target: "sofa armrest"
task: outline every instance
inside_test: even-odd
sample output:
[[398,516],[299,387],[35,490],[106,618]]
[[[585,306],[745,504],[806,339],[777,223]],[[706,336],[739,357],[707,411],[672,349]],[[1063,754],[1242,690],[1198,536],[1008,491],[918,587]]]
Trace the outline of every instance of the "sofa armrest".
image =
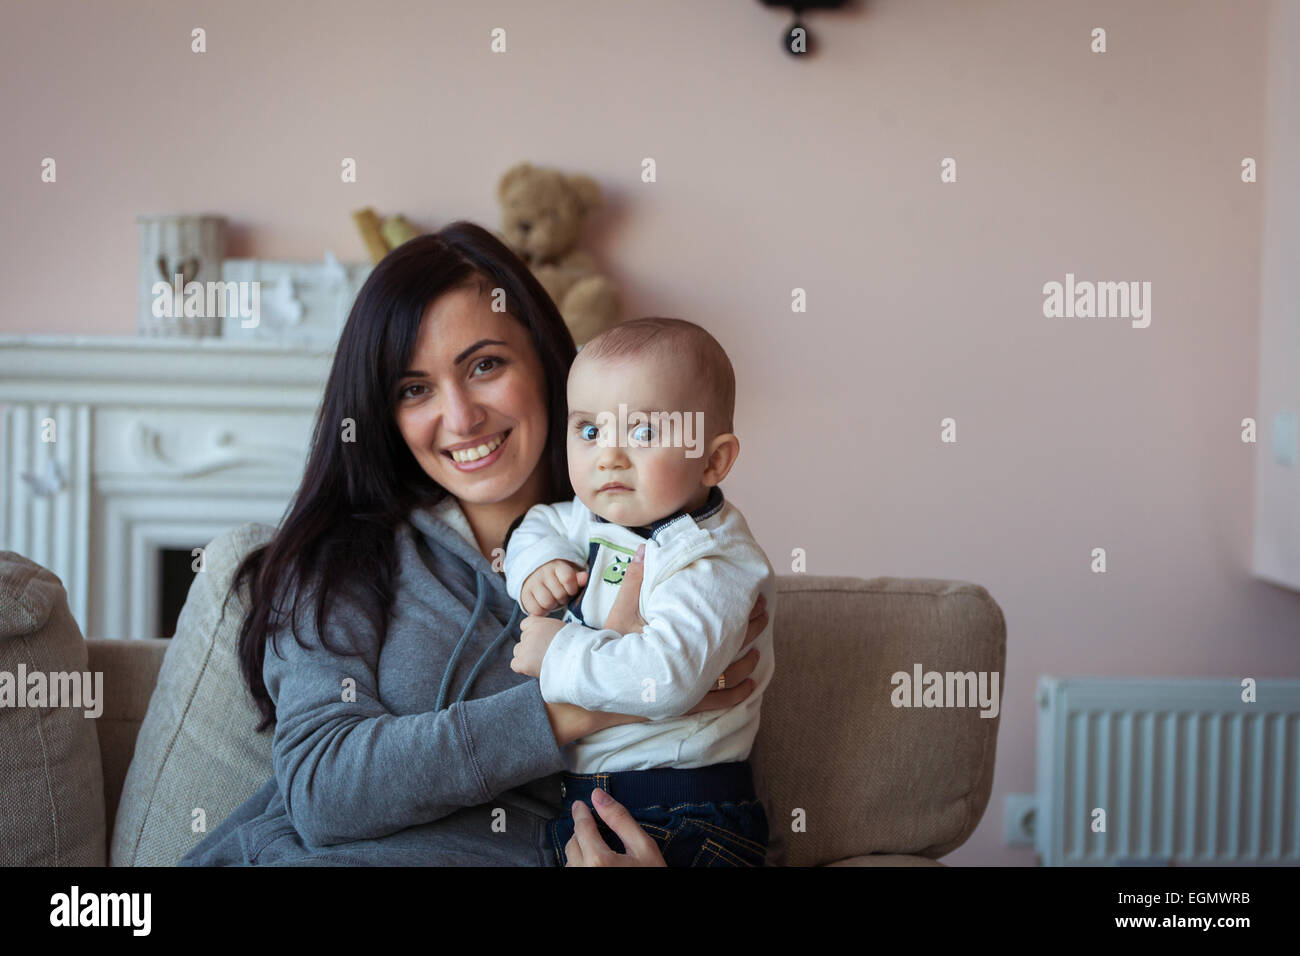
[[103,769],[107,837],[110,842],[124,780],[133,756],[137,735],[148,707],[165,654],[171,642],[165,639],[120,640],[116,639],[86,639],[89,672],[104,674],[103,711],[95,721]]

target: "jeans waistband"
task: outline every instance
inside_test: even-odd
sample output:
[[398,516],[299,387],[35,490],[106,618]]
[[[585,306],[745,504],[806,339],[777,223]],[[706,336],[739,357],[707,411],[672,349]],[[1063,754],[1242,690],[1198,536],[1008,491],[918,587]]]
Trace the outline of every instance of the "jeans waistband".
[[566,808],[580,799],[589,804],[592,791],[598,787],[629,808],[697,802],[739,802],[756,800],[751,766],[748,760],[687,769],[670,768],[586,774],[561,773],[561,794]]

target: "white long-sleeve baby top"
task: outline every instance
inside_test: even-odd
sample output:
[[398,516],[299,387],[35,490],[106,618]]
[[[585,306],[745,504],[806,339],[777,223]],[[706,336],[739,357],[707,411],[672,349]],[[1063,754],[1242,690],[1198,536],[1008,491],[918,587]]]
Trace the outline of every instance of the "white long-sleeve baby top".
[[[761,700],[773,672],[772,625],[776,615],[775,572],[739,512],[714,485],[705,504],[693,512],[682,511],[645,526],[630,529],[593,514],[579,499],[533,506],[509,538],[504,565],[507,593],[518,602],[523,584],[535,570],[553,559],[563,559],[588,569],[587,583],[564,609],[564,625],[547,650],[540,671],[541,694],[547,702],[575,704],[587,709],[645,716],[651,720],[607,728],[564,747],[571,772],[586,773],[673,767],[690,768],[747,759],[758,729]],[[724,669],[755,646],[759,649],[754,691],[736,707],[681,717],[711,689]],[[642,543],[646,547],[639,611],[647,626],[638,634],[603,628],[628,565]],[[753,643],[744,643],[750,614],[760,593],[766,596],[768,625]]]

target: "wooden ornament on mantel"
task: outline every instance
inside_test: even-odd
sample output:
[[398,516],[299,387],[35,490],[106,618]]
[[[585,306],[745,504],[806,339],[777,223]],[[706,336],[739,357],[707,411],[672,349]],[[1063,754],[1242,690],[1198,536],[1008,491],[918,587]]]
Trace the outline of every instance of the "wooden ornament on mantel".
[[[220,282],[226,247],[226,219],[220,216],[176,214],[172,215],[142,215],[137,217],[140,246],[138,292],[138,334],[142,336],[219,337],[222,333],[221,315],[185,315],[184,286],[191,282]],[[169,290],[164,293],[158,283],[165,283]]]

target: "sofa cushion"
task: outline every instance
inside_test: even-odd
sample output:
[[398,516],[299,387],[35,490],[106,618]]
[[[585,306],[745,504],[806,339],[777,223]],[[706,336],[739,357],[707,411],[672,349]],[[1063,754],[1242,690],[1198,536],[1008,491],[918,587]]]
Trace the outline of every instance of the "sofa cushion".
[[895,707],[893,674],[913,674],[918,663],[924,671],[998,674],[998,714],[1001,701],[1006,631],[1002,610],[982,586],[959,581],[917,578],[858,578],[779,574],[774,627],[775,672],[764,696],[760,726],[751,758],[759,791],[770,820],[769,865],[809,866],[873,854],[941,857],[963,843],[978,824],[991,792],[999,716],[981,716],[979,707]]
[[136,638],[128,640],[109,638],[86,638],[89,669],[105,673],[103,712],[95,722],[103,773],[106,819],[110,847],[123,784],[133,756],[140,727],[147,711],[170,640],[158,638]]
[[274,529],[266,524],[250,523],[221,534],[204,549],[204,570],[195,575],[136,741],[135,754],[124,781],[109,853],[113,866],[171,866],[268,780],[272,772],[271,754],[272,731],[255,732],[260,716],[239,672],[237,641],[247,595],[246,587],[221,611],[239,558],[271,537]]
[[[0,866],[103,866],[105,862],[105,820],[101,762],[94,716],[96,706],[102,706],[103,680],[87,674],[87,652],[81,631],[70,610],[62,582],[52,572],[12,551],[0,551]],[[33,706],[29,693],[38,690],[33,675],[45,686],[43,706]],[[63,695],[75,686],[81,698],[72,707]]]

